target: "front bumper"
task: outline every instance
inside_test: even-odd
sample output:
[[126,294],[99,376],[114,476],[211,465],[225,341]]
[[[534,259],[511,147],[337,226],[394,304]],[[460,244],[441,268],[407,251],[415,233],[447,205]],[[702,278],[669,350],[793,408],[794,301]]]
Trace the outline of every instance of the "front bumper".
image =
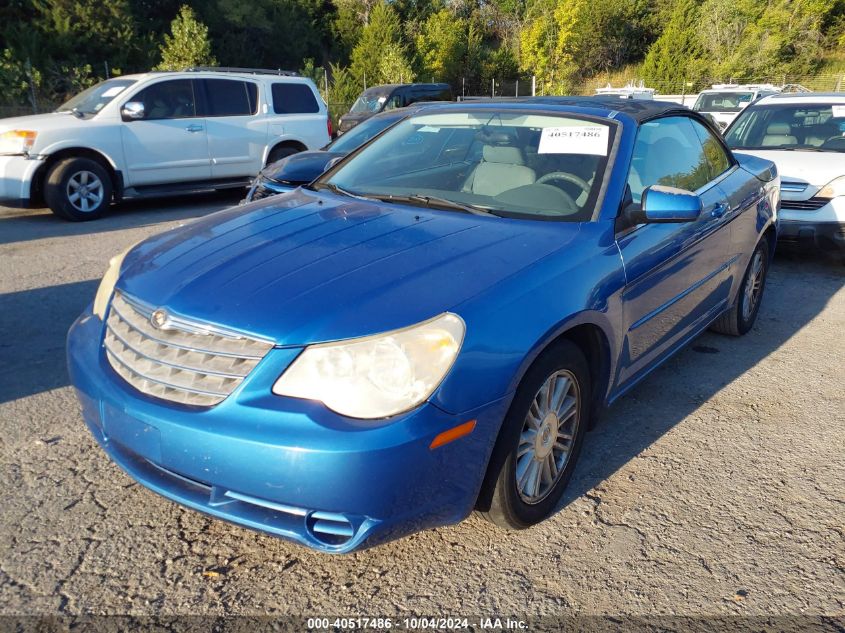
[[787,246],[794,246],[804,249],[837,250],[845,254],[845,223],[831,222],[809,222],[781,220],[778,238],[780,244]]
[[[285,538],[325,552],[350,552],[427,528],[461,521],[472,511],[507,403],[505,398],[456,417],[428,403],[387,423],[352,420],[337,416],[318,403],[274,396],[270,391],[272,382],[300,351],[275,347],[231,396],[213,408],[196,409],[150,398],[132,388],[113,372],[102,352],[102,322],[88,310],[73,324],[68,337],[68,370],[82,405],[83,417],[96,439],[113,460],[137,481],[167,498],[210,515]],[[428,448],[436,435],[472,418],[478,421],[472,434],[434,450]]]
[[[785,245],[791,245],[811,249],[834,250],[845,252],[845,196],[839,196],[816,208],[801,209],[789,207],[806,204],[802,201],[783,200],[780,215],[780,221],[779,242]],[[812,198],[808,203],[818,199]]]
[[19,155],[0,156],[0,203],[9,206],[29,206],[31,196],[32,184],[36,171],[44,163],[44,159]]

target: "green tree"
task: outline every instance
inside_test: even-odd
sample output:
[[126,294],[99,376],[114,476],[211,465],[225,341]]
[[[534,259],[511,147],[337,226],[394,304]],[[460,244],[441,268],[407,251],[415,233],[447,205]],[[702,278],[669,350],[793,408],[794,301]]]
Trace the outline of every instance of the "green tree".
[[644,60],[642,72],[646,83],[664,93],[687,90],[683,82],[697,83],[707,71],[702,62],[703,51],[697,29],[699,18],[698,6],[695,0],[678,0],[675,4],[662,33],[650,48]]
[[398,80],[397,75],[410,68],[405,47],[402,41],[402,26],[398,16],[390,4],[383,0],[374,6],[369,15],[369,21],[362,31],[361,37],[352,52],[350,70],[352,74],[361,84],[374,85]]
[[579,37],[580,20],[586,4],[585,0],[560,1],[548,0],[540,0],[531,7],[527,22],[520,34],[520,66],[525,72],[536,76],[543,94],[552,94],[571,90],[573,79],[577,74],[576,56]]
[[431,14],[422,26],[421,32],[416,38],[416,48],[422,77],[427,80],[445,81],[457,86],[464,71],[467,52],[469,21],[455,15],[449,9],[443,9]]
[[329,42],[330,20],[320,17],[325,9],[322,0],[213,0],[203,5],[200,16],[208,24],[210,33],[213,39],[215,55],[227,66],[261,67],[294,70],[300,67],[304,58],[314,58],[321,66],[329,62]]
[[161,47],[161,60],[156,68],[160,70],[177,70],[194,66],[215,66],[217,62],[211,51],[211,44],[208,34],[208,28],[198,20],[193,10],[188,5],[184,5],[180,8],[178,16],[171,22],[171,34],[164,35],[164,43]]

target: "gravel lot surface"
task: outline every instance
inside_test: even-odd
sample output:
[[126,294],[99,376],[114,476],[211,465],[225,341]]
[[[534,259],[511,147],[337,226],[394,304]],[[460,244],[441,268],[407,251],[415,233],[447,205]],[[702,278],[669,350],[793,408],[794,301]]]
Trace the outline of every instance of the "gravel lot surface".
[[92,298],[110,256],[145,236],[236,202],[231,195],[127,205],[101,221],[88,224],[63,223],[46,211],[0,210],[0,481],[0,614],[159,614],[450,615],[635,614],[728,615],[845,614],[845,265],[826,257],[777,256],[756,328],[741,340],[706,333],[613,407],[590,435],[561,512],[541,526],[519,533],[503,533],[477,517],[343,558],[325,555],[185,510],[135,484],[105,457],[85,428],[66,374],[64,343],[67,328]]

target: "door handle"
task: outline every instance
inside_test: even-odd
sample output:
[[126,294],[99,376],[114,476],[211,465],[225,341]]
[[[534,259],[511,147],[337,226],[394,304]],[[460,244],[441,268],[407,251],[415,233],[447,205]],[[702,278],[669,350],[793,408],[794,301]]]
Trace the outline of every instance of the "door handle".
[[202,125],[192,124],[185,128],[186,130],[187,131],[193,133],[202,131],[204,129]]
[[711,216],[714,218],[721,218],[731,209],[727,203],[716,203],[713,207],[711,211]]

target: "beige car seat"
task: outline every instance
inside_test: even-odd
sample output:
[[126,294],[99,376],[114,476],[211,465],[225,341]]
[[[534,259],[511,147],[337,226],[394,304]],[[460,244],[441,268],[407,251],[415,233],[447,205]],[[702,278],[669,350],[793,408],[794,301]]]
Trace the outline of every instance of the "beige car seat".
[[534,170],[526,166],[524,158],[519,148],[511,146],[503,146],[485,145],[482,150],[482,160],[471,174],[464,185],[462,190],[485,196],[494,197],[505,191],[526,185],[533,184],[536,180],[536,174]]

